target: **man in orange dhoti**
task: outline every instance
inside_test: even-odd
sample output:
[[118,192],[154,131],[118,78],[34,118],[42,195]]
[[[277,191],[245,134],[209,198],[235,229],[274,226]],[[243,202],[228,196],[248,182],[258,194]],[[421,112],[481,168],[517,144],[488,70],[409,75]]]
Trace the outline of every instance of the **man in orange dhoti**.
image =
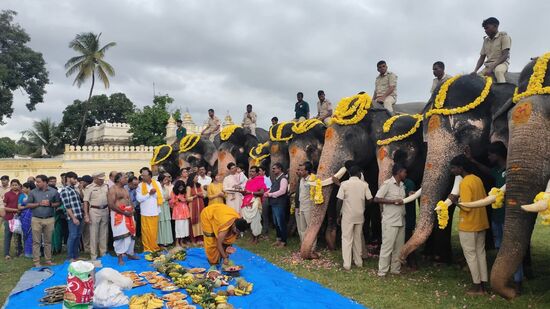
[[246,220],[242,219],[234,209],[224,204],[215,204],[205,207],[200,216],[200,222],[202,226],[204,238],[204,247],[208,260],[211,265],[219,264],[220,259],[224,258],[224,264],[228,262],[228,256],[236,250],[230,246],[235,242],[238,234],[245,231],[248,227]]

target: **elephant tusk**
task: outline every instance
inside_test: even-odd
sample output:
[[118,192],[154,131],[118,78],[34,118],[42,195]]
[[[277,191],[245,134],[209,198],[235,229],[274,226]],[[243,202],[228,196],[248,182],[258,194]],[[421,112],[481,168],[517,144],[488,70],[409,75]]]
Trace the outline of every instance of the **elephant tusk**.
[[[495,203],[496,199],[496,195],[488,195],[488,196],[482,199],[476,201],[470,202],[463,202],[459,203],[459,207],[460,206],[468,208],[478,208],[487,206],[492,204]],[[506,185],[503,185],[500,189],[501,193],[505,193],[506,187]]]
[[406,204],[411,202],[417,199],[421,196],[421,192],[422,190],[420,187],[420,189],[416,191],[413,195],[409,196],[404,199],[403,198],[403,203]]
[[462,182],[463,178],[463,177],[459,175],[460,176],[455,176],[455,178],[452,190],[451,189],[451,194],[454,195],[459,196],[460,190],[460,183]]
[[[340,179],[343,177],[346,172],[347,171],[345,167],[342,167],[333,177]],[[333,182],[332,177],[326,179],[321,181],[321,185],[323,186],[327,186],[333,184]],[[308,185],[313,186],[317,185],[316,184],[315,182],[308,182]]]
[[531,204],[526,205],[522,205],[521,207],[524,211],[531,212],[541,212],[545,210],[549,207],[550,203],[550,179],[547,184],[546,191],[545,190],[546,196],[547,197],[543,199]]
[[[447,207],[449,207],[454,203],[451,200],[447,198],[444,202],[445,203]],[[438,206],[436,207],[435,208],[436,211],[440,210],[440,207]],[[456,176],[459,177],[461,176]]]

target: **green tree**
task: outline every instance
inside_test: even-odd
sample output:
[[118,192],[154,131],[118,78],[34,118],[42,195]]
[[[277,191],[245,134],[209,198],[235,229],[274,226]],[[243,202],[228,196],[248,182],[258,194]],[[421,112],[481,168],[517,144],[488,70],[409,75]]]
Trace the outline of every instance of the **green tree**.
[[[108,97],[105,95],[95,95],[91,97],[89,107],[87,111],[84,133],[88,127],[105,122],[112,122],[127,123],[129,115],[135,111],[135,106],[131,100],[127,98],[124,93],[114,93]],[[68,105],[63,112],[63,117],[60,126],[60,130],[61,138],[64,143],[75,145],[83,145],[85,141],[85,135],[83,135],[77,140],[79,131],[81,126],[81,121],[84,111],[85,102],[79,100],[75,100],[72,104]]]
[[30,99],[26,106],[29,111],[35,110],[36,104],[43,102],[43,97],[45,93],[45,86],[49,83],[48,74],[42,54],[33,50],[25,45],[30,41],[30,37],[20,25],[12,22],[17,13],[10,10],[4,10],[0,12],[0,125],[4,123],[4,117],[9,118],[13,115],[13,91],[20,89],[24,90]]
[[22,132],[23,136],[19,142],[25,154],[31,155],[33,157],[52,157],[63,153],[63,145],[59,137],[58,128],[57,124],[48,118],[36,121],[34,121],[31,129],[26,130]]
[[[115,75],[114,69],[110,64],[103,60],[106,51],[117,44],[115,42],[111,42],[100,48],[100,39],[101,33],[97,35],[91,32],[77,34],[68,46],[81,55],[70,58],[65,65],[67,77],[77,74],[73,83],[79,87],[91,77],[91,85],[87,102],[89,103],[92,96],[96,76],[103,82],[105,89],[110,86],[109,77]],[[84,112],[81,119],[81,125],[77,140],[82,138],[86,125],[88,104],[83,104],[83,108]]]
[[3,137],[1,138],[0,139],[0,158],[12,158],[18,152],[18,148],[19,148],[15,141],[8,137]]
[[[166,126],[170,115],[169,109],[170,105],[175,100],[167,95],[155,96],[153,102],[153,106],[146,106],[141,110],[136,111],[135,113],[129,116],[128,121],[131,127],[130,132],[133,134],[131,142],[134,145],[156,146],[165,143]],[[174,113],[174,118],[178,119],[181,117],[181,113],[178,108]]]

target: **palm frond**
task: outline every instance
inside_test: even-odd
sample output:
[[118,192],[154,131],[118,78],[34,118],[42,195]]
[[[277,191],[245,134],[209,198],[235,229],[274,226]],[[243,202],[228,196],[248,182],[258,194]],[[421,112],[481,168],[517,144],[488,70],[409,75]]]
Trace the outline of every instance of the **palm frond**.
[[109,79],[107,75],[101,66],[98,66],[96,70],[98,78],[102,81],[105,87],[105,88],[109,88],[110,84]]
[[103,54],[110,48],[116,46],[116,42],[111,42],[107,44],[100,49],[99,48],[99,52]]
[[109,76],[113,76],[115,75],[115,71],[113,67],[107,62],[101,59],[98,59],[98,66],[106,72]]

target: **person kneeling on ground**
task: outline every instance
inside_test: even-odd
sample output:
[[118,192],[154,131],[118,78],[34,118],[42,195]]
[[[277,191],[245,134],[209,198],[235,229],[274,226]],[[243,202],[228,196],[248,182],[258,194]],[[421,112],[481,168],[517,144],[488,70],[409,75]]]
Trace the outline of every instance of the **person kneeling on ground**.
[[208,261],[211,265],[216,265],[220,263],[220,259],[224,259],[223,263],[227,264],[229,260],[228,257],[236,250],[230,246],[234,243],[240,233],[245,231],[249,228],[246,220],[242,219],[236,211],[230,207],[224,204],[213,204],[205,208],[200,215],[200,222],[202,227],[204,238],[204,245],[205,251]]

